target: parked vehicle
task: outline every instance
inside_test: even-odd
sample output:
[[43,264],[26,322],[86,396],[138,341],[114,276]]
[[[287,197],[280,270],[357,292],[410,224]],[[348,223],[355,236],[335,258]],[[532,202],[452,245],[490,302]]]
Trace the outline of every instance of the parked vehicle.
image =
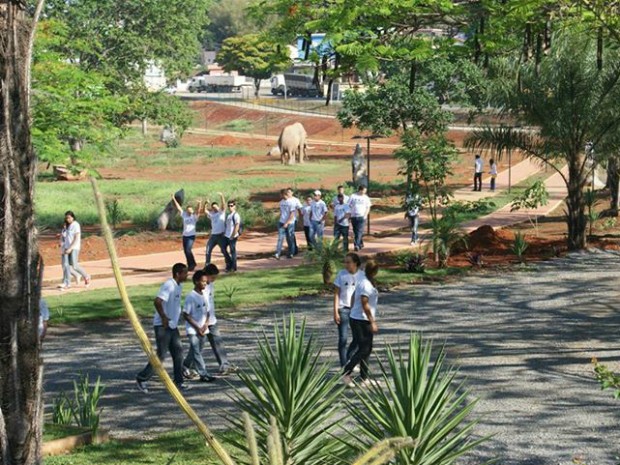
[[314,82],[313,76],[302,74],[286,73],[283,75],[285,83],[287,95],[293,97],[318,97],[319,93]]
[[253,86],[252,82],[245,76],[219,75],[202,75],[193,78],[188,87],[189,92],[221,92],[225,93],[234,92],[241,92],[241,89],[245,86]]
[[271,85],[271,93],[275,96],[279,95],[284,96],[285,92],[285,80],[283,74],[279,74],[271,77],[270,81]]

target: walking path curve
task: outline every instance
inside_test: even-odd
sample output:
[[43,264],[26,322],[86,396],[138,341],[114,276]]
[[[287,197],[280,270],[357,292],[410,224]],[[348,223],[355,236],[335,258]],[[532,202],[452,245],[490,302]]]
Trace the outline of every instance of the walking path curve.
[[[184,262],[184,256],[180,247],[178,251],[120,258],[120,263],[127,286],[160,283],[169,277],[171,265],[177,262]],[[249,259],[244,257],[274,253],[276,238],[275,233],[238,241],[239,269],[243,271],[299,266],[303,258],[285,259],[277,261],[272,258],[257,258]],[[380,237],[368,237],[363,253],[366,255],[410,248],[410,236],[409,232],[394,232],[408,225],[403,215],[399,213],[373,220],[371,215],[371,233],[376,234],[391,232],[396,233]],[[528,220],[528,212],[510,212],[509,205],[497,211],[463,225],[464,231],[471,231],[487,223],[495,228],[502,228]],[[109,259],[80,263],[94,278],[90,289],[112,288],[116,286]],[[549,193],[549,204],[531,213],[542,217],[554,210],[565,199],[565,187],[560,175],[556,174],[548,178],[545,183]],[[511,168],[511,180],[513,185],[526,179],[540,170],[540,165],[530,160],[524,160]],[[56,295],[61,292],[55,286],[62,280],[62,269],[60,265],[46,267],[45,278],[44,295]],[[469,187],[455,191],[455,199],[468,201],[484,198],[489,198],[499,194],[502,190],[474,192]],[[496,181],[498,186],[507,186],[509,174],[507,170],[499,173]],[[302,232],[296,232],[298,243],[302,245],[305,241]],[[214,261],[218,266],[224,263],[217,252],[214,256]],[[84,287],[75,287],[70,290],[62,292],[84,292]],[[489,179],[483,179],[484,187],[488,186]],[[420,233],[423,238],[428,232],[420,229]],[[203,252],[197,252],[199,259]]]

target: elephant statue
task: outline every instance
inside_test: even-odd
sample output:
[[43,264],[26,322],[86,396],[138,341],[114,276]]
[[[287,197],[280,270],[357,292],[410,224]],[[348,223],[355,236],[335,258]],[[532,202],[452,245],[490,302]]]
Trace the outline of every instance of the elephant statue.
[[368,187],[368,177],[366,167],[366,161],[360,144],[357,144],[352,158],[352,181],[355,186],[363,185]]
[[302,124],[298,122],[284,128],[281,133],[278,141],[278,145],[282,164],[291,165],[297,163],[295,162],[303,163],[306,158],[306,144],[307,134]]

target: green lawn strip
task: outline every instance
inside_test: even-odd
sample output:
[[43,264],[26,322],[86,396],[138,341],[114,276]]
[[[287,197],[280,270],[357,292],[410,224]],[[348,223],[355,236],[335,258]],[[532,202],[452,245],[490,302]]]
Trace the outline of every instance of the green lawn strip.
[[89,431],[87,428],[80,427],[68,425],[58,425],[49,423],[45,423],[43,427],[43,441],[46,442],[67,437],[70,436],[82,434]]
[[[48,457],[44,460],[46,465],[111,465],[120,464],[147,465],[172,463],[176,465],[199,465],[220,463],[215,454],[209,447],[205,445],[204,439],[195,429],[185,429],[163,434],[152,440],[112,440],[104,444],[85,446],[67,455]],[[221,437],[233,436],[239,433],[229,431],[217,436]],[[226,446],[228,450],[232,450],[230,446]]]
[[[220,276],[216,283],[216,307],[220,316],[233,318],[237,315],[247,315],[247,308],[255,309],[265,305],[306,295],[315,295],[325,291],[318,266],[303,265],[298,267],[272,270],[256,271]],[[73,324],[96,320],[117,319],[125,315],[115,287],[71,294],[47,297],[51,312],[50,324]],[[454,272],[454,270],[429,270],[423,274],[409,274],[399,270],[385,268],[380,271],[379,276],[380,283],[387,286],[441,278]],[[160,285],[129,286],[128,292],[135,309],[142,318],[150,318],[153,314],[153,301]],[[186,294],[193,288],[189,280],[183,287]],[[229,296],[232,292],[232,302]]]

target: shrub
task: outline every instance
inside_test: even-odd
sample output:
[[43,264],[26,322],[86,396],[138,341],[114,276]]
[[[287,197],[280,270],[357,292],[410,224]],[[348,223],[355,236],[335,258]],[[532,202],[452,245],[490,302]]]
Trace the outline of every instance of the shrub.
[[469,262],[473,267],[477,267],[480,268],[484,265],[483,254],[481,253],[468,253],[467,256]]
[[512,246],[512,251],[517,257],[522,264],[525,260],[524,255],[529,245],[526,239],[525,235],[520,232],[516,232],[514,240]]
[[462,456],[487,439],[472,440],[470,434],[478,420],[468,420],[477,400],[469,401],[470,393],[463,383],[456,382],[457,370],[444,366],[445,352],[441,347],[435,358],[431,360],[432,348],[430,342],[423,343],[421,335],[411,334],[408,345],[404,350],[387,347],[387,364],[380,363],[381,384],[372,383],[368,389],[355,390],[357,399],[346,399],[347,410],[361,430],[355,433],[356,442],[348,444],[353,449],[360,452],[387,438],[402,437],[416,438],[416,444],[400,450],[392,463],[400,464],[437,465],[448,465],[456,462]]
[[511,205],[511,212],[525,209],[527,212],[529,221],[538,235],[538,216],[531,213],[540,207],[548,204],[549,195],[544,182],[541,180],[536,181],[521,194],[514,199]]
[[600,213],[596,211],[596,207],[599,205],[600,201],[593,190],[589,189],[584,193],[584,201],[586,206],[587,212],[586,216],[588,221],[589,229],[588,236],[592,236],[593,232],[593,228],[595,223],[600,217]]
[[127,218],[127,214],[126,213],[121,206],[119,200],[115,198],[111,200],[106,200],[105,204],[107,216],[113,229],[115,229],[117,225]]
[[88,428],[95,434],[98,430],[102,408],[99,407],[99,402],[105,387],[101,382],[99,376],[94,384],[90,384],[90,379],[88,374],[80,373],[78,380],[73,382],[73,398],[69,398],[65,393],[61,393],[54,401],[53,406],[53,423],[57,424],[68,425],[75,421],[76,426]]
[[63,391],[53,400],[53,404],[52,423],[59,425],[70,425],[74,419],[73,412],[73,408],[71,402],[67,396]]
[[427,259],[426,253],[414,252],[407,251],[399,253],[396,257],[396,263],[403,268],[405,272],[412,273],[424,273]]
[[442,268],[447,267],[448,261],[454,246],[460,243],[467,244],[467,236],[459,229],[459,225],[453,216],[444,216],[432,222],[432,238],[433,250],[436,260]]
[[497,207],[496,203],[489,199],[480,199],[473,201],[456,201],[450,202],[443,212],[443,216],[451,216],[458,222],[469,220],[488,214],[494,211]]
[[306,260],[312,263],[317,263],[320,265],[324,285],[330,285],[332,282],[332,277],[339,263],[341,263],[344,257],[344,252],[340,246],[340,241],[324,239],[321,246],[317,246],[313,250],[306,252]]
[[598,363],[597,359],[593,359],[594,369],[595,375],[601,386],[601,390],[610,389],[614,390],[613,397],[620,400],[620,374],[617,374],[612,371],[606,366]]

